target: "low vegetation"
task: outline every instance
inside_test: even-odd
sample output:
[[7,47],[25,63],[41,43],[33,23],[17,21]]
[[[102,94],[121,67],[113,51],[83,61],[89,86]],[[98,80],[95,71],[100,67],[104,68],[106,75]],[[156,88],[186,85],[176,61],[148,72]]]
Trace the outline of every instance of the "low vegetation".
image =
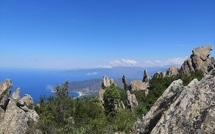
[[171,83],[173,81],[177,79],[181,78],[186,86],[194,77],[200,79],[203,77],[203,73],[200,71],[192,72],[190,76],[179,75],[179,76],[172,77],[154,76],[150,81],[150,92],[146,98],[144,93],[140,91],[132,91],[131,93],[136,95],[136,97],[140,105],[132,111],[127,108],[119,110],[115,109],[115,104],[122,101],[126,105],[126,91],[114,85],[112,85],[105,89],[104,100],[105,104],[103,107],[97,96],[79,98],[75,99],[71,98],[68,93],[68,89],[69,83],[67,82],[63,85],[58,85],[56,88],[56,92],[55,96],[51,96],[47,98],[44,96],[40,98],[39,106],[36,107],[36,111],[39,113],[40,119],[38,125],[33,127],[41,130],[45,134],[68,134],[72,133],[77,134],[98,134],[105,133],[122,132],[129,133],[133,125],[137,118],[141,118],[143,114],[146,114],[149,109]]

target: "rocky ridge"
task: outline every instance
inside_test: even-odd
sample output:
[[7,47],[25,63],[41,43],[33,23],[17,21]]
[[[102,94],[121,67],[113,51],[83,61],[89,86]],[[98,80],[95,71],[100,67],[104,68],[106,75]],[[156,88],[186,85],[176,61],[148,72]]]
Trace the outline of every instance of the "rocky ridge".
[[189,75],[192,71],[197,70],[202,70],[206,74],[204,78],[199,81],[196,79],[192,80],[187,86],[183,86],[183,82],[180,79],[172,82],[172,83],[157,100],[145,116],[143,115],[142,119],[138,119],[135,123],[132,129],[136,133],[142,134],[149,133],[155,134],[162,133],[174,133],[185,134],[196,133],[200,134],[207,133],[215,133],[214,123],[215,125],[215,79],[214,58],[209,57],[212,46],[202,46],[194,49],[192,55],[184,63],[180,69],[174,67],[170,67],[167,71],[167,73],[158,73],[154,75],[157,77],[168,77],[175,76],[181,74],[185,74]]
[[167,70],[166,75],[170,77],[173,76],[179,75],[180,74],[184,74],[189,75],[192,71],[199,70],[203,71],[205,75],[206,74],[209,73],[215,66],[215,61],[214,57],[210,57],[210,52],[213,49],[211,45],[207,45],[199,47],[198,47],[192,50],[192,53],[184,62],[180,68],[175,68],[177,67],[172,66]]
[[20,88],[19,88],[13,93],[11,98],[9,98],[12,88],[12,81],[7,79],[8,80],[6,80],[0,84],[0,105],[1,103],[0,112],[0,133],[3,134],[22,134],[26,132],[29,127],[29,122],[36,124],[38,121],[39,117],[35,110],[34,111],[33,99],[31,96],[26,94],[23,98],[20,98]]

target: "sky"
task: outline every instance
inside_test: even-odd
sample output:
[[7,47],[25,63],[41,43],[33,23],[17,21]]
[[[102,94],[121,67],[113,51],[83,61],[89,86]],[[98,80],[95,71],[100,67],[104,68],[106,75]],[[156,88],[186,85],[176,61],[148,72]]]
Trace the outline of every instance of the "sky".
[[[0,68],[24,68],[59,69],[96,68],[108,68],[116,66],[137,66],[146,67],[151,66],[180,65],[192,53],[192,49],[204,45],[210,44],[213,46],[215,43],[215,0],[0,0]],[[214,51],[210,54],[214,57]]]

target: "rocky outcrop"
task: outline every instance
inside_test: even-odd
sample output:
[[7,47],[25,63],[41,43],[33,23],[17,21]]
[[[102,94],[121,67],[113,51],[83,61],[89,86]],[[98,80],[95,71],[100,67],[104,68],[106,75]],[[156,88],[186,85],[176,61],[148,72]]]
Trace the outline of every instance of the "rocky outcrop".
[[8,102],[8,98],[10,94],[12,89],[12,85],[13,85],[11,80],[8,79],[6,80],[0,84],[0,108],[5,109],[6,109],[7,104]]
[[134,80],[133,82],[132,80],[130,87],[131,91],[144,91],[146,96],[147,96],[148,92],[149,84],[148,82],[143,82],[140,80]]
[[[20,100],[20,88],[19,88],[12,94],[12,98],[7,98],[8,102],[5,110],[1,109],[0,110],[0,119],[1,117],[0,124],[0,133],[3,134],[22,134],[26,132],[29,126],[28,124],[29,122],[36,123],[37,123],[39,117],[35,110],[33,109],[32,104],[33,106],[33,101],[32,97],[29,96],[31,95],[26,95],[22,98]],[[5,80],[10,84],[5,84],[9,87],[7,88],[12,88],[12,82],[9,80]],[[6,89],[5,88],[4,86],[0,86],[0,90]],[[9,97],[9,96],[10,95],[6,96]],[[0,96],[2,95],[1,93]]]
[[122,82],[124,85],[124,89],[127,90],[128,90],[128,86],[125,75],[124,74],[122,78]]
[[149,112],[143,117],[142,124],[143,122],[142,126],[145,126],[141,128],[141,133],[147,133],[151,131],[156,124],[156,123],[161,117],[164,112],[165,111],[167,110],[174,100],[178,97],[180,93],[183,89],[183,85],[182,80],[178,79],[180,80],[173,81],[170,86],[166,89],[162,95],[154,104],[151,108]]
[[168,133],[174,133],[185,134],[196,133],[200,134],[207,133],[215,133],[214,123],[215,125],[215,69],[214,69],[200,81],[196,79],[190,82],[189,86],[183,86],[181,80],[174,81],[164,92],[162,96],[157,100],[151,108],[149,112],[143,118],[141,121],[137,121],[132,129],[136,130],[136,133],[150,133],[154,134],[163,133],[167,134]]
[[111,85],[111,81],[110,80],[107,76],[103,76],[102,83],[102,89],[106,89],[105,88],[110,86]]
[[214,128],[215,120],[215,78],[214,73],[215,75],[215,70],[212,70],[210,74],[206,75],[201,81],[197,82],[196,80],[192,82],[189,86],[184,89],[178,98],[174,102],[166,112],[165,114],[160,120],[152,131],[152,133],[171,133],[175,132],[183,134],[194,133],[214,133],[215,131],[215,126]]
[[104,99],[105,88],[109,87],[113,84],[117,85],[115,84],[113,79],[109,79],[108,77],[104,75],[102,81],[102,88],[100,89],[98,94],[100,102],[101,102],[103,106],[104,102],[103,98]]
[[168,77],[170,77],[179,75],[180,71],[179,73],[180,70],[174,66],[172,66],[167,70],[166,75]]
[[210,51],[212,50],[212,46],[208,45],[207,45],[205,46],[204,46],[193,49],[192,54],[183,64],[180,69],[181,73],[189,75],[192,71],[197,70],[201,70],[206,74],[210,72],[215,66],[215,60],[212,56],[212,58],[208,57],[210,56]]
[[150,78],[150,77],[147,70],[144,70],[143,82],[147,82],[145,83],[149,82]]
[[135,94],[131,94],[129,90],[127,90],[126,94],[127,104],[128,108],[132,110],[133,110],[133,108],[138,106],[138,102],[136,98]]

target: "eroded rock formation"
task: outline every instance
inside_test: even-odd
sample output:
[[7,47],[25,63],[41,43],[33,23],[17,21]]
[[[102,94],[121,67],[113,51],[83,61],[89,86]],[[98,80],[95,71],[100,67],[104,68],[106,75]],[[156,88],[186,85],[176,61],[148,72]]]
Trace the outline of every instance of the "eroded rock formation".
[[131,94],[129,90],[127,90],[126,94],[127,104],[128,108],[132,110],[133,110],[133,108],[138,106],[138,102],[136,98],[135,94]]
[[[8,98],[10,94],[12,88],[12,84],[11,80],[7,80],[0,84],[0,91],[6,91],[4,92],[0,92],[0,97],[5,99],[1,99],[1,104],[5,104],[3,105],[5,109],[1,109],[0,107],[0,133],[3,134],[24,134],[27,130],[29,126],[28,125],[29,122],[36,123],[38,122],[39,117],[35,110],[33,108],[33,101],[32,97],[29,96],[31,95],[26,95],[22,98],[20,98],[20,91],[19,87],[12,95],[12,98]],[[4,100],[7,100],[8,103],[4,103],[7,102]]]
[[166,75],[168,77],[170,77],[179,75],[180,71],[177,67],[173,66],[172,66],[167,70]]
[[149,112],[144,116],[142,120],[138,120],[134,125],[133,129],[137,133],[150,133],[154,134],[163,133],[172,133],[185,134],[196,133],[200,134],[205,133],[215,133],[215,126],[214,128],[215,121],[215,69],[203,78],[203,79],[199,81],[195,79],[187,86],[183,86],[181,80],[174,81],[164,92],[161,97],[157,100],[151,108]]
[[192,54],[183,64],[180,69],[181,73],[186,74],[188,74],[189,75],[192,71],[197,70],[201,70],[206,74],[212,70],[215,66],[215,60],[212,56],[210,59],[209,55],[210,57],[210,51],[212,50],[212,46],[208,45],[207,45],[205,46],[204,46],[193,49]]

